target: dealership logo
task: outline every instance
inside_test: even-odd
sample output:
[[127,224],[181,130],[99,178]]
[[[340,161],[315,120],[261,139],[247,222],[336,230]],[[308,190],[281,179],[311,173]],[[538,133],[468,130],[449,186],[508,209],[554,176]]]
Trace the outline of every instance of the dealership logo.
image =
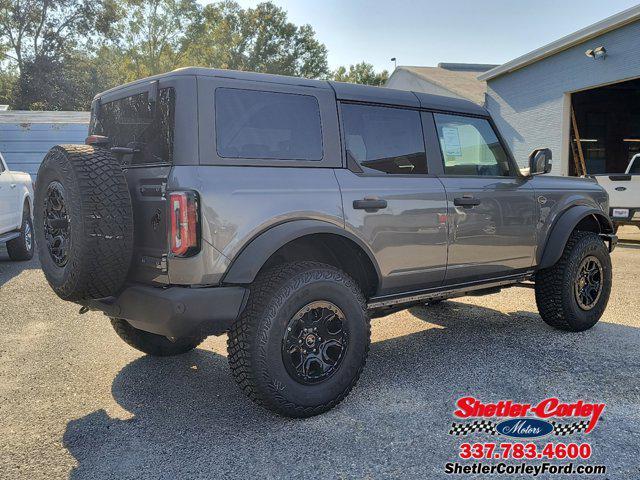
[[[464,397],[457,401],[454,416],[459,419],[471,421],[453,423],[449,433],[453,435],[465,435],[475,432],[481,432],[519,438],[532,438],[541,437],[551,434],[563,436],[579,432],[590,433],[596,426],[600,419],[606,405],[602,403],[592,403],[579,400],[569,403],[561,401],[557,398],[547,398],[534,405],[527,403],[518,403],[511,400],[501,400],[495,403],[485,403],[473,397]],[[571,422],[556,421],[571,418],[580,420]]]
[[525,438],[542,437],[549,434],[553,431],[554,427],[551,423],[543,420],[533,419],[512,419],[501,422],[496,426],[496,430],[499,434],[512,437],[521,438]]

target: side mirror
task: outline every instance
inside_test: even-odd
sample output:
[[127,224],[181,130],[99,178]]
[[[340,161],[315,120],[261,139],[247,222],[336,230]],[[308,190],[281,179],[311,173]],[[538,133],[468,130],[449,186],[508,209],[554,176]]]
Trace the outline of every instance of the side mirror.
[[536,149],[530,154],[529,159],[529,175],[535,175],[550,173],[552,164],[551,162],[552,158],[552,154],[551,150],[547,148],[541,149]]

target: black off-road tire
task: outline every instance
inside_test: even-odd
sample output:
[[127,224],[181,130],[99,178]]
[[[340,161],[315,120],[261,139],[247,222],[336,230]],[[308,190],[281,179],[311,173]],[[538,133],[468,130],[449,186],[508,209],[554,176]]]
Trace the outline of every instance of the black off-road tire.
[[[255,402],[281,415],[292,417],[308,417],[322,413],[334,407],[347,396],[356,383],[364,367],[370,344],[370,325],[365,299],[356,282],[347,274],[332,266],[314,262],[298,262],[277,266],[259,275],[252,285],[247,305],[240,318],[233,326],[228,337],[228,358],[232,373],[244,393]],[[333,374],[319,383],[309,384],[300,383],[288,372],[283,360],[283,339],[290,321],[301,309],[315,301],[330,301],[344,313],[345,320],[343,324],[349,339],[342,361]]]
[[[610,256],[607,247],[597,234],[590,232],[576,231],[571,234],[559,261],[551,267],[537,272],[535,280],[535,296],[538,309],[543,320],[549,325],[558,329],[577,332],[586,330],[594,326],[602,316],[607,305],[610,294],[612,282],[612,269]],[[600,261],[603,271],[601,292],[598,299],[589,310],[581,308],[576,297],[575,284],[581,262],[589,256],[594,256]]]
[[[134,233],[132,205],[127,183],[119,162],[108,150],[84,145],[57,145],[49,151],[39,169],[36,186],[34,210],[36,241],[42,268],[49,283],[58,296],[65,300],[78,301],[114,296],[124,283],[131,263]],[[60,184],[64,192],[65,209],[69,220],[66,263],[55,259],[49,248],[45,237],[46,203],[52,187]]]
[[206,336],[177,338],[171,340],[167,337],[144,331],[135,328],[124,319],[111,318],[111,324],[118,336],[126,343],[130,346],[144,353],[154,356],[164,357],[178,355],[186,353],[194,349],[198,346],[205,340]]
[[28,205],[25,205],[23,213],[23,218],[20,232],[20,236],[7,242],[6,244],[7,252],[11,260],[16,261],[27,261],[33,259],[35,245],[34,238],[33,225]]

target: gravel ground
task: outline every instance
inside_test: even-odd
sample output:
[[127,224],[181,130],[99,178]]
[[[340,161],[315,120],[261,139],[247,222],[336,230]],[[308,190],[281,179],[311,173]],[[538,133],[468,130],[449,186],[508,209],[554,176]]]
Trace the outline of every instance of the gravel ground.
[[[220,478],[225,477],[316,478],[443,478],[443,464],[455,459],[460,439],[448,436],[455,398],[470,394],[489,402],[507,398],[532,403],[553,395],[570,402],[579,398],[608,404],[602,421],[589,437],[576,435],[576,441],[591,441],[594,453],[590,463],[608,465],[608,478],[638,478],[640,474],[640,384],[638,380],[640,335],[640,297],[636,291],[640,272],[640,245],[627,245],[614,251],[614,287],[609,306],[601,322],[589,331],[576,334],[555,331],[545,325],[537,314],[532,290],[516,288],[495,295],[449,301],[437,306],[413,309],[373,321],[373,342],[368,364],[357,387],[341,406],[326,414],[306,420],[281,419],[253,405],[235,386],[226,364],[225,337],[210,337],[198,350],[177,358],[157,359],[143,356],[118,339],[104,316],[93,312],[80,316],[77,306],[60,301],[48,287],[36,261],[13,264],[0,252],[0,478],[20,478]],[[620,234],[640,238],[634,229],[623,229]]]

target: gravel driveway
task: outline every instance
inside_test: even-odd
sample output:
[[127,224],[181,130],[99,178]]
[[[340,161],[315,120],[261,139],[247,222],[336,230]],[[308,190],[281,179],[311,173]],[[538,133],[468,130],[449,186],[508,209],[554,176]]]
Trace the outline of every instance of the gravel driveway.
[[105,316],[94,312],[79,316],[77,306],[60,301],[48,287],[36,261],[13,264],[0,252],[0,477],[5,478],[203,478],[243,477],[254,478],[443,478],[443,464],[455,459],[460,439],[448,435],[455,398],[471,394],[486,401],[506,399],[532,403],[553,395],[570,402],[579,398],[607,403],[603,421],[589,437],[595,452],[590,463],[608,465],[608,478],[638,478],[640,474],[640,293],[640,246],[620,246],[614,253],[614,291],[603,320],[590,331],[574,334],[555,331],[545,325],[536,313],[533,291],[516,287],[495,295],[449,301],[436,306],[413,309],[373,321],[373,343],[367,367],[356,389],[339,407],[326,414],[306,420],[281,419],[253,405],[235,386],[226,364],[225,337],[210,337],[198,350],[177,358],[157,359],[143,356],[117,338]]

